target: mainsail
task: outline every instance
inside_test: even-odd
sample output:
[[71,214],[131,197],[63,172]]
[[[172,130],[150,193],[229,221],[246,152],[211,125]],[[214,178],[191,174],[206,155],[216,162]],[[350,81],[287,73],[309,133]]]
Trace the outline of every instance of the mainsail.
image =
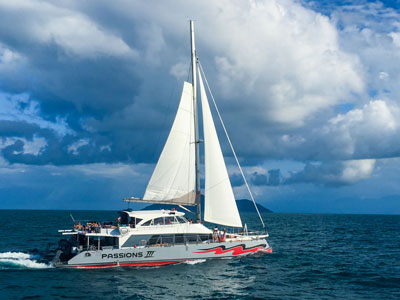
[[199,78],[201,98],[203,118],[205,158],[205,186],[204,197],[205,201],[204,208],[204,220],[213,223],[235,227],[242,227],[242,224],[227,171],[225,163],[216,131],[202,79],[199,73]]
[[195,152],[194,129],[193,96],[192,84],[185,81],[180,102],[176,116],[166,143],[146,189],[145,195],[141,201],[157,203],[195,205]]

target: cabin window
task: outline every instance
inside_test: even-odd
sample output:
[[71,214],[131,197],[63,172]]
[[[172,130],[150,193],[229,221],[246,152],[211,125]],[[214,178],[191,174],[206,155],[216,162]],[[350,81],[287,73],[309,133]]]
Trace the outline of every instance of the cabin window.
[[199,237],[200,241],[205,241],[210,240],[212,239],[212,235],[210,234],[199,234]]
[[162,217],[158,217],[160,218],[155,218],[154,221],[154,225],[164,225],[164,218]]
[[178,216],[177,219],[179,223],[186,223],[187,221],[185,218]]
[[149,239],[148,244],[151,245],[157,244],[159,243],[160,235],[154,235]]
[[125,212],[121,212],[120,214],[121,220],[121,224],[126,225],[128,224],[128,221],[129,217],[127,213]]
[[178,244],[183,244],[184,242],[184,235],[182,234],[176,234],[175,237],[175,243]]
[[142,224],[141,226],[149,226],[152,222],[154,220],[150,219],[152,220],[149,220]]
[[176,221],[175,217],[171,216],[169,217],[165,217],[165,224],[168,225],[176,223]]
[[129,222],[129,226],[132,228],[135,228],[137,224],[141,222],[142,220],[143,219],[132,217],[131,217]]
[[[119,241],[117,237],[110,237],[100,236],[96,237],[79,235],[79,241],[78,239],[79,246],[83,246],[85,250],[89,245],[89,249],[97,249],[99,245],[101,248],[105,247],[110,248],[114,247],[118,247],[118,245]],[[88,240],[89,238],[89,242],[88,244]]]
[[100,237],[100,244],[102,247],[105,246],[118,246],[118,238],[112,237]]
[[175,235],[171,234],[167,234],[165,235],[155,235],[151,236],[148,240],[148,245],[156,245],[171,244],[175,244],[196,243],[211,240],[212,237],[211,234],[177,234]]
[[198,241],[197,234],[189,234],[185,235],[185,242],[191,243],[192,242],[196,242]]
[[151,236],[152,235],[133,235],[129,237],[129,239],[121,246],[124,247],[128,247],[141,246],[145,246],[148,242]]
[[162,235],[161,238],[161,243],[166,244],[173,244],[174,242],[174,235],[172,234],[170,235]]
[[[187,221],[186,219],[182,217],[168,216],[166,217],[160,217],[144,222],[141,226],[161,225],[167,225],[181,223],[186,223]],[[138,224],[141,220],[139,219],[140,221],[137,221],[136,224]]]

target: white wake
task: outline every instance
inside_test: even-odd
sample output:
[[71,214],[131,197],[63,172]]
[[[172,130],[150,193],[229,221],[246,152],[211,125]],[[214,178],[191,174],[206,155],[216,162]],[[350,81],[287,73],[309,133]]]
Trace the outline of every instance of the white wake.
[[4,253],[0,253],[0,269],[17,267],[24,268],[33,268],[38,269],[51,268],[52,266],[44,263],[38,262],[39,261],[35,260],[39,258],[39,256],[27,253],[19,252],[2,252]]
[[191,260],[185,261],[186,264],[193,265],[200,263],[202,263],[206,261],[206,259],[193,259],[195,260]]

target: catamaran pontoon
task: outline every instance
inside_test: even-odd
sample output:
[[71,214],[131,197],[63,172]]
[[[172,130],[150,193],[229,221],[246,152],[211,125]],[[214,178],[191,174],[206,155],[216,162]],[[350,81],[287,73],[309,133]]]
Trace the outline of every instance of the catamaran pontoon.
[[[199,81],[203,118],[205,170],[204,205],[204,221],[231,227],[242,228],[242,223],[235,200],[214,124],[203,81],[202,73],[207,87],[209,85],[196,55],[194,38],[193,21],[190,21],[192,69],[192,83],[184,82],[182,94],[177,113],[167,140],[142,199],[132,197],[124,200],[129,202],[134,201],[153,203],[174,204],[185,209],[182,205],[197,206],[197,222],[190,222],[184,217],[184,213],[175,210],[121,211],[117,226],[108,225],[90,224],[84,227],[79,224],[72,230],[59,230],[64,235],[71,235],[69,240],[64,239],[59,242],[59,248],[53,261],[56,266],[80,268],[102,268],[120,266],[156,266],[177,263],[191,260],[242,256],[259,252],[272,252],[266,240],[269,234],[250,234],[245,230],[239,234],[228,234],[208,228],[201,223],[199,160],[199,142],[197,108],[197,74]],[[220,119],[244,180],[264,228],[264,224],[247,183],[221,118]],[[218,116],[220,117],[218,109],[215,105]]]

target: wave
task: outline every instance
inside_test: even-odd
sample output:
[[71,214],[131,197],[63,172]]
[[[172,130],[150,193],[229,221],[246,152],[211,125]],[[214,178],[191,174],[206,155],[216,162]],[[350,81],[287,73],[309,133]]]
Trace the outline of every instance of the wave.
[[206,261],[206,259],[195,259],[193,260],[189,260],[185,261],[186,264],[193,265],[200,263],[202,263]]
[[0,254],[0,269],[6,269],[25,268],[40,269],[51,268],[52,266],[48,264],[36,261],[40,258],[38,255],[20,252],[4,252]]

